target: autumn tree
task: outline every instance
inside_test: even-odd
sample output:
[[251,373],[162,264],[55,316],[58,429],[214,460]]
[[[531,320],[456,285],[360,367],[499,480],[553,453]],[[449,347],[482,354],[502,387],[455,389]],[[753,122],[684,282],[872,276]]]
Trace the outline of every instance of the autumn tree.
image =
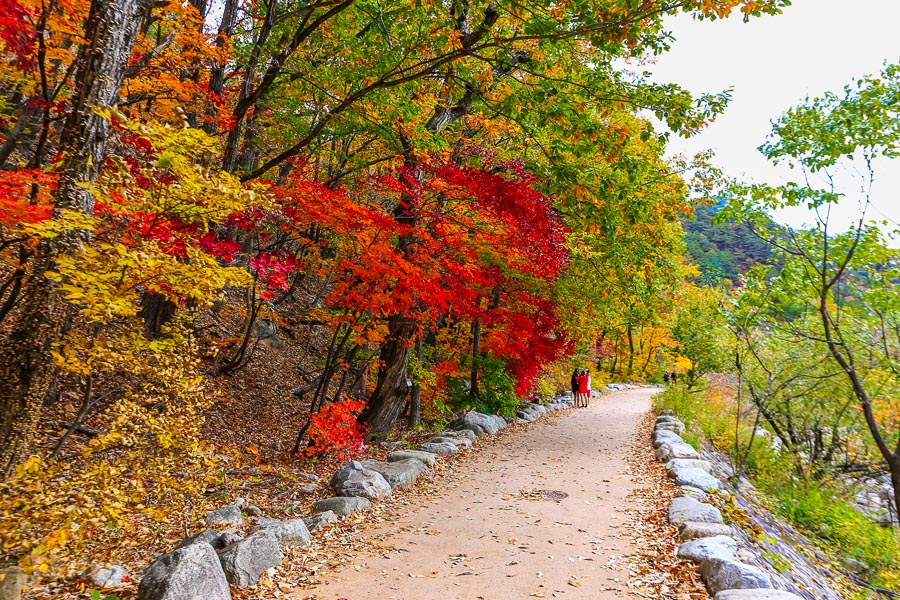
[[674,351],[688,359],[690,367],[685,374],[687,386],[691,388],[705,375],[726,370],[727,362],[724,340],[726,331],[722,312],[725,299],[723,291],[718,289],[686,285],[680,293],[673,312],[671,323],[671,337],[679,345]]
[[[70,111],[61,131],[58,151],[61,157],[53,199],[53,214],[56,219],[71,211],[89,216],[95,207],[93,197],[83,184],[94,181],[103,162],[109,124],[103,113],[115,105],[141,15],[148,5],[139,1],[121,2],[98,0],[92,3],[83,27],[84,42],[74,62],[73,96]],[[4,383],[0,396],[0,469],[7,477],[27,450],[48,388],[53,367],[50,349],[59,336],[65,309],[57,290],[47,276],[58,257],[72,251],[81,236],[75,231],[65,235],[44,239],[36,249],[30,265],[31,275],[22,287],[18,309],[8,335],[0,343],[1,378]]]
[[[769,141],[759,149],[773,162],[790,164],[805,177],[779,186],[757,185],[733,185],[730,205],[723,217],[734,216],[750,224],[778,251],[785,262],[781,281],[790,283],[788,291],[768,297],[764,305],[796,334],[815,344],[830,357],[851,388],[877,454],[891,478],[895,496],[900,498],[900,443],[896,403],[900,381],[897,368],[898,348],[897,255],[874,224],[867,220],[876,160],[895,158],[900,142],[896,99],[900,85],[900,67],[888,64],[880,75],[867,76],[846,87],[841,95],[831,93],[804,102],[776,120]],[[831,216],[833,207],[847,196],[840,184],[840,173],[856,173],[861,213],[857,222],[849,231],[836,231]],[[815,220],[809,229],[765,230],[765,211],[788,206],[807,206]],[[802,317],[815,314],[815,321]]]

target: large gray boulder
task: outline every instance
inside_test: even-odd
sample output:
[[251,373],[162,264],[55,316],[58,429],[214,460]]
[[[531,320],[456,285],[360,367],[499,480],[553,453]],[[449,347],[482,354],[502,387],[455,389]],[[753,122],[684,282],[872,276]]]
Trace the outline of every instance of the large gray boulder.
[[667,463],[674,459],[699,459],[699,455],[695,449],[686,443],[664,443],[657,448],[656,456],[659,462]]
[[685,469],[699,469],[709,474],[713,474],[713,467],[711,463],[705,460],[695,459],[674,459],[665,464],[665,468],[670,476],[674,477],[677,471]]
[[685,429],[684,423],[678,420],[671,420],[673,421],[658,422],[655,427],[655,431],[661,431],[666,430],[671,431],[677,434],[683,433]]
[[303,520],[309,532],[313,533],[326,526],[337,521],[337,516],[333,511],[328,510],[304,519]]
[[196,543],[205,543],[210,545],[215,549],[221,549],[223,546],[219,541],[221,533],[211,529],[207,529],[191,536],[183,540],[177,545],[175,549],[179,549]]
[[715,600],[803,600],[801,597],[786,591],[771,589],[739,589],[723,590],[715,595]]
[[450,443],[456,446],[460,449],[471,449],[472,441],[467,438],[461,437],[435,436],[426,440],[425,443]]
[[264,518],[257,520],[257,524],[253,531],[254,533],[264,531],[270,534],[276,538],[280,544],[288,546],[296,546],[305,547],[311,545],[311,534],[305,523],[304,519],[297,519],[283,520]]
[[469,429],[461,429],[457,430],[452,430],[444,431],[439,434],[444,437],[463,437],[470,440],[470,441],[474,441],[477,437],[473,431]]
[[656,417],[655,422],[657,424],[668,422],[675,422],[680,420],[672,415],[661,415]]
[[20,600],[23,588],[27,581],[27,577],[23,570],[17,566],[0,569],[0,600]]
[[714,523],[693,522],[689,521],[681,524],[678,534],[678,538],[682,541],[688,541],[696,539],[717,536],[725,536],[734,537],[734,530],[729,526],[724,524]]
[[423,443],[418,446],[418,450],[425,452],[429,452],[433,454],[444,455],[455,454],[459,452],[459,447],[451,442],[447,441],[445,442],[429,442]]
[[436,461],[436,454],[419,450],[397,450],[388,454],[387,458],[388,462],[395,462],[410,459],[418,460],[428,466],[433,466]]
[[340,468],[332,477],[330,484],[338,496],[363,497],[370,499],[378,499],[391,495],[391,486],[380,473],[366,468],[359,461],[351,461]]
[[709,495],[701,489],[688,485],[679,486],[678,497],[690,497],[700,502],[705,502]]
[[720,511],[715,507],[711,505],[702,503],[690,497],[677,497],[672,500],[669,509],[668,514],[669,522],[676,525],[687,522],[723,523],[723,521]]
[[675,475],[675,484],[681,486],[688,486],[708,491],[714,491],[718,490],[720,485],[718,480],[713,476],[700,469],[679,469]]
[[667,430],[655,431],[652,438],[652,444],[654,448],[658,448],[664,444],[685,444],[686,442],[677,434],[672,431]]
[[241,510],[238,506],[232,505],[206,512],[206,522],[208,527],[215,528],[237,528],[241,526],[243,518]]
[[741,563],[735,560],[727,560],[714,558],[701,563],[700,568],[701,575],[710,593],[715,595],[724,590],[743,589],[768,589],[772,587],[768,576],[758,568]]
[[427,468],[425,464],[419,460],[412,458],[390,462],[381,462],[373,460],[367,460],[362,463],[364,467],[380,473],[392,488],[412,486],[417,479]]
[[546,415],[549,411],[549,409],[542,405],[538,404],[529,404],[521,410],[527,414],[530,414],[536,418],[542,416]]
[[209,543],[193,543],[157,558],[146,570],[138,588],[138,596],[140,600],[231,600],[229,586],[215,550]]
[[367,498],[359,497],[333,497],[320,500],[314,503],[312,508],[314,512],[320,513],[330,511],[337,515],[346,516],[363,509],[367,509],[371,507],[371,503]]
[[729,536],[715,536],[692,540],[680,545],[676,554],[680,558],[699,563],[712,559],[733,560],[736,558],[737,546],[737,542]]
[[230,584],[240,587],[256,585],[260,577],[267,569],[279,565],[284,557],[280,549],[279,541],[270,531],[264,530],[253,534],[242,540],[220,551],[219,557],[225,577]]
[[486,434],[496,434],[501,427],[493,415],[487,415],[471,410],[464,415],[460,420],[460,429],[470,429],[478,436]]

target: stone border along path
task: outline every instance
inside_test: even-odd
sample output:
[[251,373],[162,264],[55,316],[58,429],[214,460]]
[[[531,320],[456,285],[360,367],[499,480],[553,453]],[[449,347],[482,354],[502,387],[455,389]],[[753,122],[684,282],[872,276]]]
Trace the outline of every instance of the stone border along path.
[[703,581],[716,600],[802,600],[800,596],[784,591],[774,589],[769,575],[759,568],[739,561],[735,529],[723,523],[722,515],[716,507],[705,502],[708,493],[715,493],[721,488],[711,463],[701,459],[697,451],[680,437],[686,426],[669,412],[657,417],[652,442],[658,460],[664,463],[669,474],[680,489],[680,495],[672,500],[668,513],[669,522],[679,528],[678,537],[683,543],[678,547],[677,556],[698,564]]
[[[230,587],[255,586],[262,575],[283,562],[285,546],[309,547],[312,534],[343,516],[371,507],[371,501],[390,496],[394,488],[413,485],[418,477],[442,455],[453,454],[469,448],[477,437],[494,434],[507,425],[507,420],[497,415],[486,415],[471,411],[456,422],[456,429],[433,436],[413,450],[397,450],[389,454],[387,463],[374,460],[352,461],[343,465],[329,481],[337,496],[314,502],[312,517],[283,520],[264,517],[261,510],[239,499],[233,504],[208,512],[206,518],[208,528],[180,542],[172,551],[157,558],[144,571],[138,589],[140,600],[232,600]],[[510,422],[527,423],[543,416],[572,406],[571,392],[554,398],[549,404],[524,404]],[[129,574],[120,566],[106,567],[98,565],[83,575],[101,589],[118,588]],[[535,490],[532,499],[560,500],[569,495],[552,490]],[[606,391],[633,389],[631,385],[609,384]],[[576,578],[568,581],[572,587],[580,586]],[[252,527],[245,522],[245,515],[251,518]]]

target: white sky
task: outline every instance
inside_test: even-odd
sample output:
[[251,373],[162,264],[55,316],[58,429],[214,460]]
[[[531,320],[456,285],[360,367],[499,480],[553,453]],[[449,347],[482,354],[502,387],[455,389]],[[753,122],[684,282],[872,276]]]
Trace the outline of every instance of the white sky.
[[[781,183],[790,171],[773,168],[756,149],[770,132],[770,121],[808,96],[816,96],[828,90],[838,92],[855,77],[880,71],[885,60],[892,62],[900,61],[900,0],[795,0],[780,16],[759,18],[743,24],[740,15],[721,21],[699,22],[683,17],[672,18],[668,24],[676,39],[671,51],[660,57],[657,63],[644,68],[654,73],[657,81],[677,83],[695,93],[720,91],[732,87],[732,100],[724,115],[700,134],[688,140],[672,137],[671,149],[689,155],[711,147],[717,153],[716,161],[729,175],[760,182]],[[900,158],[878,164],[870,217],[889,220],[889,229],[900,228]],[[856,194],[848,190],[854,198],[839,210],[840,225],[844,228],[858,217]],[[798,213],[776,215],[778,219],[800,227],[809,217]]]

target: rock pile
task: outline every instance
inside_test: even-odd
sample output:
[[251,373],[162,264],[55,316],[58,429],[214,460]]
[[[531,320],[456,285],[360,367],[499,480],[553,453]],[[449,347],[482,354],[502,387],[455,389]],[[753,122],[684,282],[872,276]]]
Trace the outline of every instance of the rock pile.
[[705,502],[709,494],[717,492],[720,486],[711,463],[701,459],[696,450],[679,436],[685,429],[683,422],[671,415],[657,416],[652,442],[656,450],[657,459],[665,464],[668,473],[680,489],[679,496],[672,500],[668,513],[669,522],[679,527],[678,537],[681,542],[676,556],[698,564],[704,583],[716,600],[801,600],[799,596],[788,592],[773,589],[771,580],[763,570],[740,561],[738,557],[738,546],[733,528],[725,524],[718,508]]
[[[231,599],[229,585],[239,587],[256,585],[264,572],[281,564],[284,557],[281,549],[286,546],[310,546],[311,534],[305,519],[283,520],[258,516],[263,513],[258,507],[245,505],[241,498],[233,504],[206,513],[207,529],[182,541],[170,552],[155,559],[145,571],[138,588],[140,600],[185,600],[201,597],[212,600]],[[245,516],[255,516],[255,522],[249,533],[245,535]],[[316,528],[322,528],[321,519],[314,523]]]

